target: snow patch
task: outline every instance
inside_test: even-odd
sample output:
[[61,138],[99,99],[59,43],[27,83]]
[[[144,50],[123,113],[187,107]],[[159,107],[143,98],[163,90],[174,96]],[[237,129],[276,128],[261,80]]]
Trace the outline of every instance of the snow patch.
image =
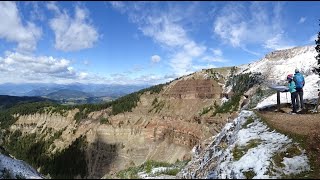
[[[171,179],[175,177],[173,176],[162,174],[161,173],[165,172],[171,169],[175,169],[172,167],[154,167],[156,168],[152,168],[151,173],[148,173],[144,171],[143,172],[139,172],[138,175],[140,178],[145,179]],[[159,174],[161,175],[156,175]]]
[[297,174],[301,172],[309,170],[308,160],[306,156],[297,156],[290,158],[284,157],[284,159],[282,163],[285,165],[284,172],[286,175],[291,174]]
[[225,103],[225,102],[229,101],[229,99],[225,97],[222,97],[221,100],[221,104]]
[[[4,155],[0,154],[0,169],[1,171],[5,169],[14,177],[21,176],[26,178],[27,179],[43,179],[40,174],[29,165],[23,161],[19,160],[13,159]],[[1,173],[0,175],[1,177]]]

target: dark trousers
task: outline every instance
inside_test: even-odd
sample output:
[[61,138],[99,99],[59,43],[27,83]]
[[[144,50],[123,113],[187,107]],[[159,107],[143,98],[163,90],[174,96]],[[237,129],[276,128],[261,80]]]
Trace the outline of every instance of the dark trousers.
[[303,89],[301,88],[296,88],[297,95],[296,104],[297,108],[300,106],[301,109],[304,109],[303,96]]
[[293,111],[291,112],[296,113],[297,112],[296,105],[297,96],[297,92],[292,92],[291,95],[291,100]]

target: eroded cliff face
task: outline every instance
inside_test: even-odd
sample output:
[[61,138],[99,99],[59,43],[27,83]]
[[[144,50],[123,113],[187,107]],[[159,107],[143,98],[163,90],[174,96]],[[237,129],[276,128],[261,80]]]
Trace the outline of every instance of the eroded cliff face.
[[[205,78],[206,71],[201,71],[196,74],[185,77],[168,85],[158,94],[154,94],[146,93],[141,96],[137,106],[130,112],[122,113],[114,116],[110,116],[110,109],[90,113],[87,119],[84,119],[77,123],[74,119],[75,114],[80,110],[76,109],[68,111],[63,114],[55,113],[46,113],[21,116],[17,115],[18,119],[15,124],[10,127],[11,132],[17,129],[26,134],[35,133],[45,135],[49,138],[54,133],[61,132],[61,134],[53,143],[50,147],[53,154],[56,151],[64,148],[71,144],[74,140],[82,135],[86,135],[88,145],[86,148],[86,156],[90,178],[100,178],[106,174],[112,174],[118,171],[135,165],[139,165],[148,160],[164,161],[170,163],[191,158],[191,149],[197,145],[204,146],[206,145],[204,140],[218,133],[228,120],[236,115],[229,113],[213,117],[199,114],[205,108],[213,105],[215,101],[220,103],[224,80],[217,80]],[[101,125],[100,118],[107,118],[107,122]],[[225,72],[222,77],[226,76],[228,71]]]

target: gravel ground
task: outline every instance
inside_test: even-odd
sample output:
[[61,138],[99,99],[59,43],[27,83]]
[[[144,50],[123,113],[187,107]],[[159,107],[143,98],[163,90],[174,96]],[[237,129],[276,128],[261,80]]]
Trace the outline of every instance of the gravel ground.
[[313,132],[320,132],[320,113],[316,113],[312,114],[308,112],[301,112],[301,114],[288,114],[292,110],[289,108],[281,108],[281,111],[278,112],[273,110],[265,111],[259,111],[260,115],[269,123],[283,131],[288,132],[290,132],[302,135],[307,135]]

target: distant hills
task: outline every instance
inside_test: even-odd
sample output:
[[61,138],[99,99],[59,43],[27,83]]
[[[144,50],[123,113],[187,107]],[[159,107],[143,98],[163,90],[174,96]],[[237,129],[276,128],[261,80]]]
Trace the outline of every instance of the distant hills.
[[71,105],[76,104],[85,104],[89,103],[92,104],[101,103],[105,101],[110,100],[112,100],[112,98],[107,99],[107,100],[103,99],[103,97],[94,97],[92,94],[81,91],[69,89],[60,89],[60,90],[50,93],[45,96],[44,97],[55,100],[61,103],[62,104],[67,104]]
[[45,101],[49,101],[53,102],[55,101],[46,98],[40,97],[29,97],[25,96],[21,97],[16,96],[0,95],[0,110],[3,109],[7,109],[18,104],[23,103],[36,102]]
[[91,94],[76,90],[68,89],[63,89],[47,94],[46,97],[48,97],[50,99],[58,100],[62,99],[79,98],[86,98],[94,96],[92,95]]
[[138,91],[144,88],[149,87],[149,85],[126,85],[104,84],[83,84],[79,83],[67,84],[41,83],[28,83],[20,84],[7,83],[3,84],[0,84],[0,95],[19,96],[31,96],[29,97],[39,96],[60,101],[61,103],[72,104],[94,103],[98,103],[115,99],[130,93]]

